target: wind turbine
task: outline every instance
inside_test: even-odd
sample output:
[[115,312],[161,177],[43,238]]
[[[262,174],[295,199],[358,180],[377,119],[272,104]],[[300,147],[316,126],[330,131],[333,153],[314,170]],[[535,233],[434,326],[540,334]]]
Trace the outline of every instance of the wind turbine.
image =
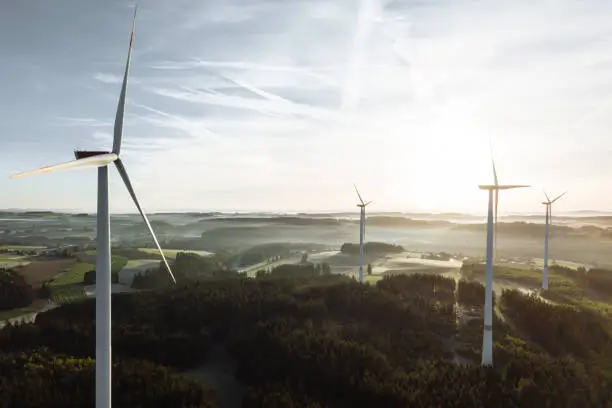
[[546,220],[545,237],[544,260],[542,288],[542,289],[547,290],[548,288],[548,264],[549,242],[549,229],[552,222],[552,204],[558,200],[565,195],[567,191],[558,196],[552,200],[549,197],[545,190],[546,201],[541,203],[546,206]]
[[487,228],[486,247],[486,276],[485,293],[484,324],[482,354],[482,366],[493,366],[493,347],[492,328],[493,306],[492,292],[493,276],[493,268],[495,245],[495,240],[498,210],[499,191],[520,188],[531,187],[527,185],[499,185],[494,159],[491,157],[494,180],[494,185],[479,185],[480,190],[488,190],[489,194],[488,205]]
[[358,190],[356,185],[354,185],[355,190],[358,196],[360,203],[356,204],[360,209],[360,255],[359,278],[359,282],[363,284],[364,282],[364,247],[365,225],[365,209],[372,201],[365,203],[364,202]]
[[130,195],[142,217],[162,257],[165,266],[175,284],[175,279],[148,219],[140,205],[120,156],[123,127],[124,111],[136,15],[137,9],[135,8],[126,65],[114,125],[114,138],[111,152],[101,151],[74,151],[75,160],[9,176],[13,178],[62,170],[98,167],[97,224],[96,294],[96,370],[95,374],[96,388],[96,408],[111,408],[111,273],[110,232],[108,173],[108,164],[114,163]]

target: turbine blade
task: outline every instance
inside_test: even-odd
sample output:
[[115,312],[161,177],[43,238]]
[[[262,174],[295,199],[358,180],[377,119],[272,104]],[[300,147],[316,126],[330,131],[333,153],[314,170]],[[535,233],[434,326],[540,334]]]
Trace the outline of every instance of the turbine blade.
[[565,195],[568,191],[566,191],[560,195],[552,200],[551,203],[551,204],[555,202]]
[[490,153],[491,157],[492,166],[494,178],[494,185],[498,186],[498,180],[494,158],[493,150],[491,140],[489,140]]
[[504,190],[520,188],[525,188],[532,187],[529,185],[497,185],[496,189],[499,190]]
[[80,159],[72,160],[68,162],[43,167],[37,170],[33,170],[11,175],[10,178],[19,178],[32,175],[46,173],[63,170],[97,167],[101,167],[109,164],[117,159],[117,155],[112,153],[107,153]]
[[548,202],[552,202],[551,201],[546,191],[544,190],[543,190],[545,195]]
[[373,200],[370,201],[364,204],[364,206],[368,206],[369,204],[373,203]]
[[354,187],[357,194],[362,205],[365,205],[363,200],[358,190],[356,185],[354,183]]
[[118,104],[114,126],[113,153],[119,155],[121,147],[121,143],[123,127],[126,94],[132,49],[132,45],[134,33],[137,10],[137,5],[134,10],[132,30],[131,30],[128,53],[122,85]]
[[480,190],[503,190],[520,188],[524,188],[531,187],[530,185],[479,185]]
[[123,180],[128,191],[141,215],[147,227],[149,232],[153,239],[155,244],[161,255],[164,263],[170,276],[176,285],[176,280],[171,270],[166,258],[149,221],[148,218],[142,209],[137,198],[129,178],[126,170],[120,158],[115,161],[115,164],[120,175]]

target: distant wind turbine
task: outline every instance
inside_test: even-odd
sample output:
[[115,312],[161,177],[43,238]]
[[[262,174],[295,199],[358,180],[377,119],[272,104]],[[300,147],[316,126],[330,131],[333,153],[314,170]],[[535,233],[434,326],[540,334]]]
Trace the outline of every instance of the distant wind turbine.
[[359,278],[359,282],[363,284],[364,282],[364,247],[365,225],[365,209],[372,201],[365,203],[364,202],[358,190],[356,185],[354,185],[355,190],[358,196],[360,203],[356,204],[360,209],[360,255]]
[[482,349],[482,366],[493,366],[493,349],[492,326],[493,307],[492,294],[493,274],[494,246],[496,231],[498,208],[499,191],[520,188],[531,187],[527,185],[499,185],[494,159],[491,157],[494,180],[494,185],[479,185],[480,190],[489,190],[487,225],[486,252],[486,276],[485,295],[484,318],[483,344]]
[[119,156],[121,146],[125,103],[137,8],[135,8],[125,71],[118,104],[114,126],[114,136],[112,152],[100,151],[75,151],[75,160],[60,164],[44,167],[37,170],[20,173],[9,177],[14,178],[60,170],[98,167],[97,226],[96,292],[96,371],[95,375],[96,387],[96,408],[111,408],[111,269],[109,199],[108,180],[108,164],[114,163],[145,223],[162,257],[165,266],[175,284],[175,279],[148,219],[140,205],[122,161]]
[[548,288],[548,265],[549,243],[549,229],[552,222],[552,204],[558,200],[565,195],[567,191],[558,196],[552,200],[549,197],[545,190],[546,201],[541,203],[546,206],[546,219],[545,238],[544,259],[543,274],[542,289],[547,290]]

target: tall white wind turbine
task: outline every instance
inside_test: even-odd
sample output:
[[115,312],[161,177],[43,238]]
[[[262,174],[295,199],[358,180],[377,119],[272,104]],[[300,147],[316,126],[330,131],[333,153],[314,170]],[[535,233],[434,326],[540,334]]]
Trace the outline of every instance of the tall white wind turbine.
[[96,408],[111,408],[111,274],[110,229],[108,175],[108,164],[114,163],[130,195],[142,217],[161,255],[165,266],[173,281],[176,282],[170,268],[148,219],[140,205],[120,156],[127,83],[129,73],[135,22],[137,9],[134,14],[127,59],[114,125],[114,138],[111,152],[101,151],[75,151],[75,160],[60,164],[44,167],[37,170],[16,174],[10,177],[14,178],[60,170],[98,167],[97,226],[96,292],[96,367],[95,378]]
[[482,366],[493,366],[493,346],[492,329],[493,307],[492,289],[493,279],[494,247],[496,231],[498,202],[500,190],[505,190],[528,187],[528,185],[501,185],[499,184],[494,160],[492,156],[492,164],[494,180],[494,185],[479,185],[480,190],[489,190],[487,225],[486,252],[486,272],[485,295],[484,318],[484,324],[482,354]]
[[355,190],[358,196],[360,203],[356,204],[360,209],[360,255],[359,278],[359,282],[363,284],[364,282],[364,247],[365,225],[365,209],[372,201],[365,203],[362,198],[358,190],[356,185],[354,185]]
[[545,237],[544,260],[543,273],[542,290],[548,290],[548,265],[549,243],[549,229],[552,222],[552,204],[558,200],[565,195],[567,191],[558,196],[552,200],[549,198],[548,194],[544,191],[546,197],[546,201],[541,203],[546,206],[546,218]]

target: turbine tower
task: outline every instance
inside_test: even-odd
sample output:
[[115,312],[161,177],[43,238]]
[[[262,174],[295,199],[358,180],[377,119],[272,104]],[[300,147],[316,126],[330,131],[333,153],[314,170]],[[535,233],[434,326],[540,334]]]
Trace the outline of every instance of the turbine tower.
[[493,280],[493,266],[495,246],[495,240],[498,210],[498,205],[499,191],[520,188],[531,187],[527,185],[499,185],[494,159],[491,157],[494,180],[494,185],[479,185],[480,190],[488,190],[489,194],[488,205],[486,246],[486,270],[485,293],[484,320],[484,324],[482,354],[482,366],[493,366],[493,341],[492,334],[493,300],[492,288]]
[[356,204],[360,209],[360,255],[359,278],[359,282],[363,284],[364,282],[364,247],[365,225],[365,209],[372,201],[365,203],[364,202],[358,190],[356,185],[354,185],[355,190],[358,196],[360,203]]
[[546,218],[545,237],[544,260],[543,273],[542,290],[548,290],[548,265],[549,243],[549,229],[552,222],[552,204],[558,200],[565,195],[567,191],[558,196],[552,200],[549,198],[548,194],[544,191],[546,197],[546,201],[541,203],[546,206]]
[[175,279],[148,219],[139,203],[123,163],[120,157],[125,103],[135,23],[137,8],[134,13],[127,59],[114,125],[114,138],[111,152],[101,151],[74,151],[75,160],[9,176],[13,178],[61,170],[98,167],[97,224],[96,294],[96,311],[95,315],[96,329],[96,367],[95,378],[96,386],[95,391],[97,408],[111,408],[111,400],[111,276],[110,229],[108,175],[108,164],[114,163],[129,193],[144,221],[162,257],[165,266],[172,279],[176,284]]

